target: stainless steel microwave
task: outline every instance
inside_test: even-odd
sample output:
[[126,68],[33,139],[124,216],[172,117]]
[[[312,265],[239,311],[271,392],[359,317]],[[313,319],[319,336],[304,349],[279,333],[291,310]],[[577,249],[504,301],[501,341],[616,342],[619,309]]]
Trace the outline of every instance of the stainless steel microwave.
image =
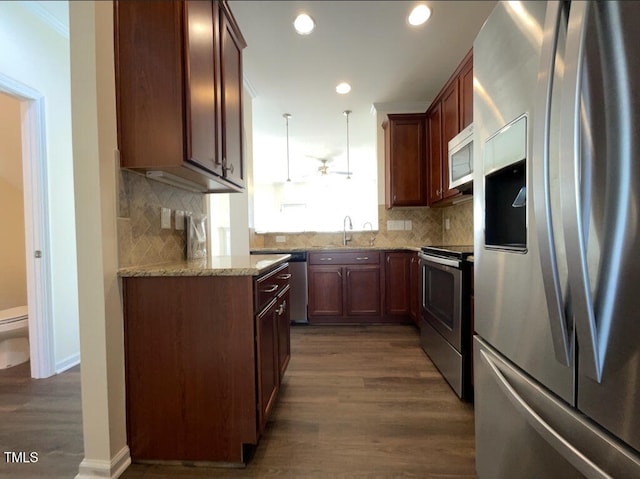
[[451,140],[449,141],[448,146],[449,182],[449,188],[456,188],[461,190],[465,190],[472,186],[473,174],[473,124],[470,124]]

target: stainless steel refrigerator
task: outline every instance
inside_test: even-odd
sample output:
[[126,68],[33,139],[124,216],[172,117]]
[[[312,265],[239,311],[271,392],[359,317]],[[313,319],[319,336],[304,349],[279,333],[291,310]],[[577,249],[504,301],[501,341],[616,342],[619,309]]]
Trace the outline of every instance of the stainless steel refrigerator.
[[640,2],[513,2],[499,2],[474,42],[474,218],[475,312],[474,369],[477,473],[480,479],[563,478],[640,478]]

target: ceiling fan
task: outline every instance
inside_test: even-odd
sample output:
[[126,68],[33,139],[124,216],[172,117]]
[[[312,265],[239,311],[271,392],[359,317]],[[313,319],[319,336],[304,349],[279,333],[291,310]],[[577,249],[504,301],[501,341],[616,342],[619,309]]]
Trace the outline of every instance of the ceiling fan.
[[352,172],[342,171],[338,171],[330,170],[330,163],[333,162],[333,158],[326,158],[318,157],[307,155],[307,157],[314,159],[320,162],[322,164],[316,169],[321,176],[325,176],[329,174],[338,175],[345,175],[349,176]]

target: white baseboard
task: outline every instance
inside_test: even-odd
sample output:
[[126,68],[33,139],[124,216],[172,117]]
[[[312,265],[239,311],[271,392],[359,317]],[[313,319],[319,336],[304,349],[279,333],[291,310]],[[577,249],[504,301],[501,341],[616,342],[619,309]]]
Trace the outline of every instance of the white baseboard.
[[121,476],[131,463],[130,451],[127,445],[120,452],[113,457],[111,461],[83,459],[79,467],[79,472],[74,479],[116,479]]
[[80,354],[79,352],[66,358],[60,361],[56,362],[55,370],[56,374],[61,373],[79,364],[80,364]]

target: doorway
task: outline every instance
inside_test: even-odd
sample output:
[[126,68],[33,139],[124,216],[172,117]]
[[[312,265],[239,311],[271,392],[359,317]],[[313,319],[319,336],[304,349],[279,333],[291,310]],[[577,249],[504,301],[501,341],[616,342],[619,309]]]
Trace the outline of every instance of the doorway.
[[26,266],[26,292],[29,320],[29,334],[31,365],[31,377],[36,378],[49,377],[56,372],[55,362],[51,294],[51,269],[49,215],[47,201],[47,181],[46,140],[44,125],[44,98],[39,92],[0,73],[0,94],[20,103],[20,141],[22,165],[22,179],[24,210],[24,254]]

